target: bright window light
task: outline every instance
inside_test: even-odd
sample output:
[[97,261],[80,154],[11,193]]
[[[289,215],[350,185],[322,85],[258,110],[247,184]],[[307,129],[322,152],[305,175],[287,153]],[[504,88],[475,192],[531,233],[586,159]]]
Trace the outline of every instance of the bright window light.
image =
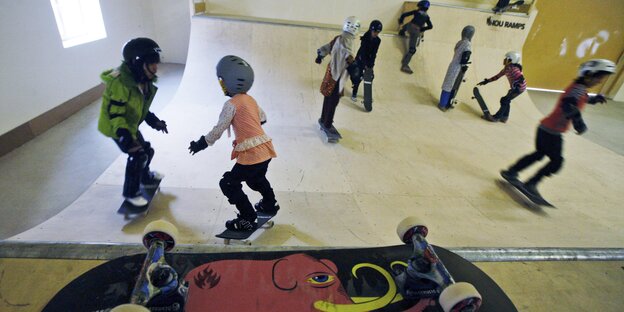
[[50,0],[55,16],[56,21],[64,48],[66,48],[101,39],[106,38],[106,32],[102,16],[99,0]]

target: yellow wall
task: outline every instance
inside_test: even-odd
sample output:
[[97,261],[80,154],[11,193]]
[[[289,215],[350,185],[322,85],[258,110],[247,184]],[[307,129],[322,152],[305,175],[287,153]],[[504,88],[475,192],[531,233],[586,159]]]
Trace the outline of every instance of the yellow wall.
[[[583,61],[594,58],[605,58],[617,62],[624,51],[624,0],[600,0],[596,1],[578,0],[557,1],[553,0],[540,0],[536,2],[538,14],[523,48],[524,72],[530,87],[560,90],[564,89],[576,76],[577,68]],[[600,90],[599,86],[592,91]]]

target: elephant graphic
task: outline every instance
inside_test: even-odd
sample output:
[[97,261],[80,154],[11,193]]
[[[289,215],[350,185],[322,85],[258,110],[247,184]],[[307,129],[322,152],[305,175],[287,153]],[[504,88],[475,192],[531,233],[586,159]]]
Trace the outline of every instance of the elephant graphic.
[[357,279],[357,270],[364,267],[372,268],[384,276],[389,286],[387,293],[380,297],[364,301],[360,300],[356,303],[348,295],[337,276],[338,269],[333,261],[326,259],[317,259],[303,253],[299,253],[273,260],[224,260],[207,263],[193,269],[184,278],[189,284],[189,289],[185,312],[212,311],[369,311],[383,307],[400,298],[392,276],[384,269],[373,264],[363,263],[353,267],[352,274]]

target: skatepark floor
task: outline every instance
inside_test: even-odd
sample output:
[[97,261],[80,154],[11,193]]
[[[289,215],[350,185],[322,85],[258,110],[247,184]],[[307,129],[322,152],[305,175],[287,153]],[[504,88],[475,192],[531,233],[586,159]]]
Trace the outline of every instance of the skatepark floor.
[[[80,197],[120,156],[116,146],[97,133],[96,125],[99,108],[99,100],[38,137],[0,159],[0,190],[2,199],[0,203],[0,239],[6,239],[33,228],[58,214]],[[624,261],[570,261],[532,262],[481,262],[476,264],[496,281],[521,311],[619,311],[624,304],[621,291],[624,287]],[[0,258],[0,311],[39,311],[58,290],[80,274],[103,262],[93,260],[33,259]],[[624,147],[622,139],[624,114],[622,103],[610,102],[594,110],[591,106],[586,118],[590,131],[585,137],[593,142],[622,156]],[[157,114],[174,95],[183,75],[184,65],[164,64],[159,69],[161,79],[159,93],[153,109]],[[556,95],[530,92],[529,96],[539,111],[544,113],[555,103]],[[353,107],[343,101],[338,110],[352,111]],[[339,196],[327,195],[326,201],[341,200]],[[391,37],[384,37],[384,44],[392,46]],[[362,154],[366,150],[353,148],[350,152]],[[217,192],[208,194],[222,200],[222,196]],[[313,244],[318,241],[309,236],[308,243]],[[357,136],[352,131],[346,131],[346,136]],[[290,227],[284,225],[283,230],[292,231]],[[454,235],[445,237],[451,243]],[[381,91],[383,87],[379,84],[374,87]],[[162,147],[156,151],[166,153]],[[472,122],[482,122],[477,117]],[[345,139],[345,144],[354,143]],[[209,124],[202,129],[209,130]],[[379,92],[388,96],[389,92]]]

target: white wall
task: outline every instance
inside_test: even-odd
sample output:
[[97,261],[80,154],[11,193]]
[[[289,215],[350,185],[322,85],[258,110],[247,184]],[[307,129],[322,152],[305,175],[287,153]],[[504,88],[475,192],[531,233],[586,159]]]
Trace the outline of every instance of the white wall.
[[107,34],[105,39],[65,49],[63,48],[49,0],[28,0],[14,1],[2,0],[0,4],[0,66],[0,135],[5,133],[95,86],[100,83],[99,74],[105,69],[118,66],[121,60],[121,49],[124,43],[131,38],[141,36],[151,37],[158,41],[165,52],[164,61],[185,63],[190,28],[189,23],[190,13],[187,0],[166,1],[136,0],[114,0],[100,1]]

